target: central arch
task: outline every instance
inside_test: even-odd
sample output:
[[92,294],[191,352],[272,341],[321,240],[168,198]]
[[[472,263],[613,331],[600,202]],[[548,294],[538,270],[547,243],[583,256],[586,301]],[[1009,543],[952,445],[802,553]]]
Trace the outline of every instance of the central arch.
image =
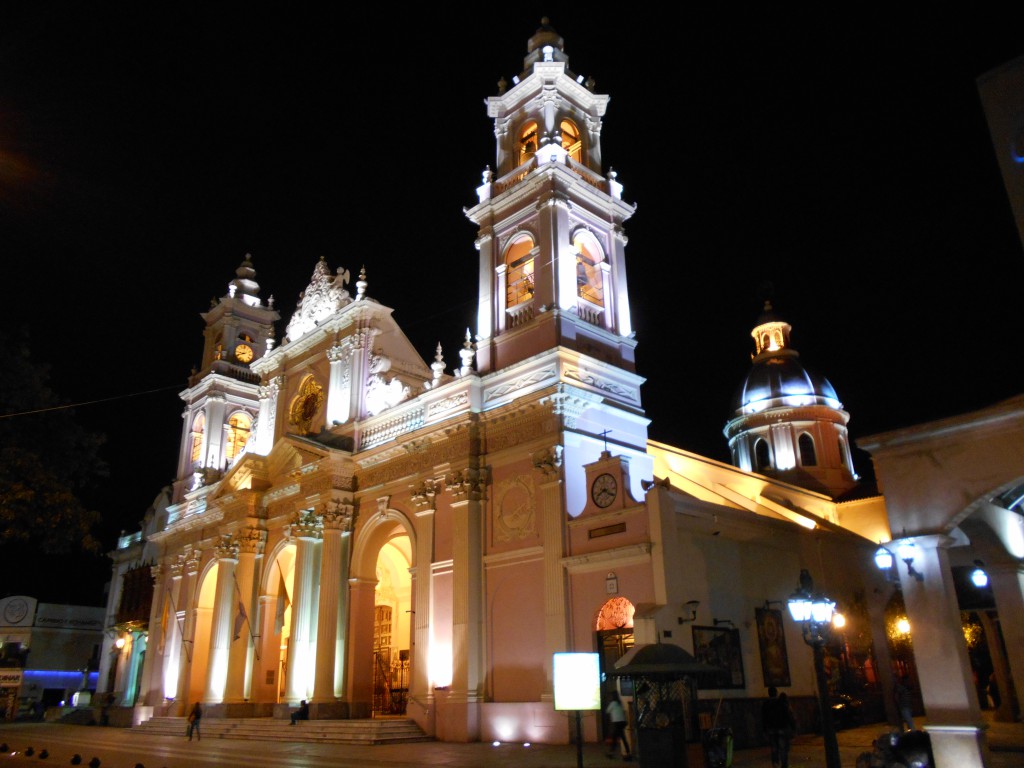
[[350,612],[349,699],[354,715],[404,715],[413,664],[412,642],[414,587],[411,571],[415,566],[415,530],[409,518],[399,510],[387,509],[379,512],[363,525],[355,542],[350,573]]

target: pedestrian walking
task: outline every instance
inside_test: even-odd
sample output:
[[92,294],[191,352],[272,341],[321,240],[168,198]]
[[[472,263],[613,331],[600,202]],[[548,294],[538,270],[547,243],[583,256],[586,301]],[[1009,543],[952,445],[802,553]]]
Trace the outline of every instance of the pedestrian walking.
[[192,741],[194,732],[197,741],[201,740],[200,723],[202,716],[202,708],[200,702],[196,701],[188,716],[188,731],[187,729],[188,740]]
[[769,697],[762,707],[762,726],[770,747],[772,768],[788,768],[790,746],[796,731],[796,720],[785,693],[779,695],[776,687],[770,687],[768,692]]
[[625,731],[627,721],[625,711],[617,692],[612,692],[610,701],[605,710],[611,726],[611,742],[609,746],[608,757],[613,758],[618,750],[620,741],[625,752],[624,761],[632,761],[632,755]]
[[905,730],[915,730],[912,712],[913,701],[911,692],[906,675],[901,675],[897,680],[894,687],[894,699],[900,720],[899,725],[902,731],[906,725]]

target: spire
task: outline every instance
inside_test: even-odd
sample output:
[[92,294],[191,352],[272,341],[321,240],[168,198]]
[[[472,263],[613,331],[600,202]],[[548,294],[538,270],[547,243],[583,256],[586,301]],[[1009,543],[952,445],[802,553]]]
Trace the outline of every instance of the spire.
[[362,300],[366,298],[366,290],[368,285],[365,266],[364,264],[361,268],[358,281],[356,282],[357,294],[355,298],[356,301]]
[[527,49],[528,53],[524,60],[524,69],[529,70],[536,61],[553,61],[568,62],[568,57],[564,50],[564,40],[551,25],[548,17],[542,17],[540,26],[534,34],[528,41]]

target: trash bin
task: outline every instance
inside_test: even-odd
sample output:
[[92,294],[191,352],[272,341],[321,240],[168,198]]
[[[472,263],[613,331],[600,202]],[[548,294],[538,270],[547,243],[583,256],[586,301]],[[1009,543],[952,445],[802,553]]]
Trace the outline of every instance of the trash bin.
[[733,734],[730,728],[713,728],[705,731],[703,738],[706,762],[707,768],[728,768],[732,767],[733,749]]

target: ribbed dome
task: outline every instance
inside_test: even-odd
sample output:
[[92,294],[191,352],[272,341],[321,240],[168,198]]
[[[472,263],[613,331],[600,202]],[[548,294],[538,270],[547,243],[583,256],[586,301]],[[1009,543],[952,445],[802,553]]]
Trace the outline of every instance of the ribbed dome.
[[842,407],[835,390],[827,379],[807,370],[792,351],[782,354],[762,357],[753,363],[733,402],[733,408],[737,413],[761,411],[771,407],[820,404],[838,409]]

